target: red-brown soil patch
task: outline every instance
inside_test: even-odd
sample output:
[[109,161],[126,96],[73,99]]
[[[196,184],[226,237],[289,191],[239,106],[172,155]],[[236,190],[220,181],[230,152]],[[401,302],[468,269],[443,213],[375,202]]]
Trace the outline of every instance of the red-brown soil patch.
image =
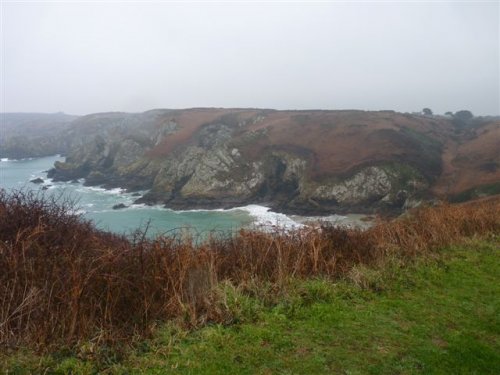
[[432,190],[439,195],[452,195],[483,185],[500,182],[500,121],[496,121],[480,127],[476,130],[471,140],[463,140],[459,142],[451,140],[447,142],[443,155],[443,173]]

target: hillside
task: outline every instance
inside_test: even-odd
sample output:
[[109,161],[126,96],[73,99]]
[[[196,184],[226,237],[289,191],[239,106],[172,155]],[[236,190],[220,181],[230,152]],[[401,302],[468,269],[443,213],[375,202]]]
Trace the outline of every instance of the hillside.
[[18,159],[23,158],[48,156],[67,152],[69,144],[63,137],[63,132],[77,116],[68,115],[63,113],[46,114],[42,113],[2,113],[0,116],[0,157],[5,158]]
[[137,202],[162,203],[173,208],[216,208],[261,203],[282,211],[299,213],[354,212],[397,212],[419,204],[422,200],[443,199],[462,200],[498,191],[500,179],[500,121],[489,118],[477,118],[466,124],[459,124],[450,117],[413,115],[386,111],[285,111],[254,109],[195,108],[184,110],[154,110],[138,114],[114,113],[93,114],[76,119],[63,135],[70,145],[65,163],[58,163],[50,173],[50,177],[61,180],[85,179],[87,184],[149,191]]
[[443,161],[443,172],[436,183],[433,187],[433,192],[440,196],[446,195],[459,198],[460,194],[467,193],[472,198],[476,189],[480,194],[482,190],[489,189],[498,193],[500,190],[500,121],[486,121],[458,137],[452,137],[448,139],[445,145],[442,157]]

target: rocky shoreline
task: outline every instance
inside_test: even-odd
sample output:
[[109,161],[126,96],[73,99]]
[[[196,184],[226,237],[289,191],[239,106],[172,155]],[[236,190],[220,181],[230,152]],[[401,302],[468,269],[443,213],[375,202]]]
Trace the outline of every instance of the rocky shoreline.
[[[358,227],[362,227],[358,218],[350,215],[357,215],[361,218],[376,214],[392,217],[403,213],[399,207],[385,207],[357,205],[342,206],[338,205],[334,207],[308,203],[304,204],[287,205],[280,201],[275,201],[267,199],[236,199],[232,197],[221,197],[216,199],[196,198],[169,197],[148,190],[144,195],[139,195],[137,191],[144,191],[145,186],[138,187],[135,183],[131,186],[124,181],[103,178],[98,180],[85,180],[83,185],[99,187],[109,190],[118,188],[123,189],[127,192],[136,194],[137,198],[133,203],[151,206],[159,205],[174,210],[215,210],[222,209],[226,210],[249,205],[259,205],[267,207],[276,212],[295,217],[299,223],[312,222],[335,222],[335,215],[346,215],[354,221]],[[66,175],[62,175],[54,168],[48,171],[47,177],[55,181],[71,182],[84,178],[82,174],[71,171]]]
[[[173,200],[166,203],[161,201],[161,198],[157,197],[149,192],[145,194],[141,195],[136,188],[128,188],[123,184],[117,184],[118,181],[114,180],[112,184],[110,181],[104,184],[84,182],[83,186],[91,186],[100,187],[108,190],[120,188],[138,198],[132,204],[145,204],[149,206],[155,206],[159,205],[165,208],[179,211],[182,210],[229,210],[252,205],[258,205],[269,208],[274,213],[286,215],[295,222],[302,225],[313,226],[324,224],[330,224],[362,229],[366,229],[373,225],[375,218],[374,214],[378,216],[377,212],[369,207],[342,207],[341,209],[327,212],[323,209],[316,209],[313,207],[298,207],[292,208],[279,206],[270,201],[238,201],[233,199],[209,200]],[[54,168],[48,171],[47,177],[54,181],[75,182],[79,182],[81,174],[74,174],[74,170],[67,175],[58,174],[57,169]],[[392,217],[400,214],[399,210],[389,211],[387,209],[384,213],[384,217]],[[115,209],[122,209],[127,207],[121,205],[112,208]]]

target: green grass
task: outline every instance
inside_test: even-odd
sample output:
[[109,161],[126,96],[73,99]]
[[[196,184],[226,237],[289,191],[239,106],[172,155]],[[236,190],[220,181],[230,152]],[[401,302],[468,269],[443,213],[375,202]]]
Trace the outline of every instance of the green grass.
[[94,373],[106,369],[108,373],[131,374],[332,374],[500,374],[500,237],[486,241],[478,239],[463,246],[444,249],[431,257],[420,258],[411,262],[393,259],[376,269],[356,268],[348,280],[334,282],[319,279],[293,280],[278,292],[272,290],[272,285],[249,286],[247,291],[237,290],[229,284],[219,286],[226,306],[233,314],[233,321],[227,325],[213,325],[189,332],[173,324],[159,328],[151,340],[140,343],[121,356],[83,344],[78,352],[54,354],[42,357],[23,351],[0,355],[0,372],[16,373]]

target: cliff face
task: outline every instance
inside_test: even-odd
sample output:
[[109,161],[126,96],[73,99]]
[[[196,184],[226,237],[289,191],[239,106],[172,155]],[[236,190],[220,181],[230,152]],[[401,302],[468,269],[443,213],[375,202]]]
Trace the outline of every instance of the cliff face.
[[[149,191],[138,201],[150,203],[163,203],[172,208],[207,208],[226,207],[255,203],[264,203],[282,211],[309,213],[360,211],[400,211],[423,200],[446,196],[456,192],[437,187],[446,183],[445,173],[450,173],[449,150],[456,146],[460,151],[467,142],[476,142],[482,131],[497,136],[500,122],[479,126],[466,136],[456,129],[452,122],[445,118],[414,116],[387,111],[377,112],[349,111],[282,111],[251,109],[191,109],[187,110],[156,110],[138,114],[113,113],[90,115],[75,120],[65,136],[73,140],[65,162],[56,164],[48,176],[61,181],[84,177],[87,184]],[[484,173],[488,181],[500,182],[500,161],[494,147],[480,156],[491,167]],[[474,188],[474,183],[462,186],[464,190]]]

